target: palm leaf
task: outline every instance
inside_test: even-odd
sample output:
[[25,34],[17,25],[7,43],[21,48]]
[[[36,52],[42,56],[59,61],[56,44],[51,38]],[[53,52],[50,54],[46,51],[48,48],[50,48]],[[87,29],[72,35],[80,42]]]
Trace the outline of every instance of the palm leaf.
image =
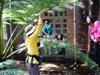
[[[58,1],[52,0],[40,0],[42,1],[38,0],[21,0],[20,2],[12,1],[11,3],[8,3],[8,5],[11,4],[12,7],[13,5],[13,8],[11,9],[7,9],[2,12],[5,14],[10,14],[12,15],[6,18],[7,19],[11,19],[9,20],[14,19],[18,22],[26,22],[26,24],[28,20],[28,22],[32,21],[33,17],[34,19],[34,14],[37,13],[38,10],[40,9],[44,10],[42,12],[49,10],[52,8],[55,8],[53,7],[58,6],[63,3],[68,2],[70,1],[66,0],[56,0]],[[14,42],[16,39],[20,34],[18,32],[18,36],[17,34],[10,44],[9,47],[5,47],[4,53],[5,53],[4,59],[5,58],[8,52],[12,46]],[[23,11],[24,12],[19,12],[19,11]],[[6,3],[5,8],[7,5],[7,4]],[[70,0],[72,1],[74,0]],[[16,18],[18,19],[15,19]]]
[[15,37],[14,36],[14,40],[13,38],[9,46],[6,47],[3,59],[5,59],[7,55],[7,54],[13,45],[13,44],[17,38],[21,35],[25,27],[24,25],[21,29],[20,31],[19,29],[19,33],[17,33]]
[[7,50],[7,49],[9,46],[13,36],[18,27],[18,25],[17,25],[14,30],[9,39],[7,42],[7,43],[3,52],[3,55]]
[[[55,7],[57,9],[62,8],[62,11],[64,7],[65,7],[66,8],[66,4],[69,3],[75,2],[78,0],[21,0],[21,1],[16,3],[12,3],[13,8],[14,9],[10,10],[9,14],[10,13],[15,17],[21,19],[22,19],[27,22],[27,21],[31,21],[32,20],[35,13],[38,13],[36,12],[40,9],[42,9],[44,13],[44,9],[46,11],[51,9]],[[97,65],[89,58],[87,57],[89,56],[87,56],[83,53],[77,48],[75,48],[72,44],[71,46],[68,44],[67,43],[65,48],[68,50],[68,49],[74,52],[76,51],[77,55],[78,54],[77,58],[78,58],[83,62],[87,62],[88,67],[89,66],[94,65]],[[7,55],[8,50],[9,51],[11,47],[16,38],[17,37],[20,35],[18,34],[15,38],[15,39],[14,38],[11,44],[8,48],[4,57],[8,56]],[[25,11],[25,13],[19,12],[17,11],[20,10]],[[53,42],[54,41],[49,41],[49,46],[51,42],[52,44]],[[60,44],[53,43],[55,44],[53,45],[57,45],[56,46]],[[51,48],[54,49],[56,48],[52,46]],[[65,6],[64,5],[63,7],[63,3],[65,5]],[[46,46],[48,45],[46,44],[45,44]],[[83,55],[84,57],[85,58],[82,57]],[[8,13],[7,11],[6,13]],[[45,49],[47,49],[46,47]]]

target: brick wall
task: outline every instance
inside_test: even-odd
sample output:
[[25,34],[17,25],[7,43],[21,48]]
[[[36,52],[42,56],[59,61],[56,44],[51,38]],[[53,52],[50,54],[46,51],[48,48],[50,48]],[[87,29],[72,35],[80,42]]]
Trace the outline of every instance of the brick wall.
[[73,43],[75,42],[73,42],[74,40],[74,32],[73,19],[73,10],[69,9],[67,9],[67,31],[66,35],[67,35],[68,42]]
[[[76,26],[76,46],[83,49],[88,49],[88,44],[89,46],[88,39],[89,41],[88,36],[88,30],[87,27],[89,27],[85,24],[84,23],[82,20],[82,16],[83,18],[81,11],[80,13],[80,8],[78,7],[76,7],[76,22],[75,20]],[[73,18],[73,10],[71,9],[67,9],[68,13],[67,11],[67,38],[70,43],[74,43],[74,24],[73,21],[74,23]],[[94,5],[93,5],[91,10],[92,14],[93,15],[97,17],[99,17],[99,21],[100,19],[100,1],[99,0],[95,0],[97,1],[94,1]],[[88,8],[89,4],[88,3],[86,4],[85,2],[86,8],[84,9],[88,10],[86,12],[90,13],[88,11],[89,9]]]
[[82,16],[83,18],[81,11],[80,13],[81,9],[82,8],[76,7],[76,36],[77,34],[76,39],[77,43],[77,47],[79,47],[83,49],[88,49],[88,36],[87,32],[88,34],[88,30],[87,27],[89,27],[85,24],[84,23],[82,19]]
[[[88,49],[88,40],[87,29],[87,25],[85,24],[83,24],[82,17],[81,13],[82,14],[81,12],[80,14],[80,8],[78,7],[76,7],[76,15],[75,13],[76,17],[76,22],[75,20],[76,26],[76,46],[83,49]],[[67,9],[68,13],[67,11],[67,38],[70,43],[74,43],[74,24],[73,21],[74,23],[73,16],[73,10],[71,9]]]

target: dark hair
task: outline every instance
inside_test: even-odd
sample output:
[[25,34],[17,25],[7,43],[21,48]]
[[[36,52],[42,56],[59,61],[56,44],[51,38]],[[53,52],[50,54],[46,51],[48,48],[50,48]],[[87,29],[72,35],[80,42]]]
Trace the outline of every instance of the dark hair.
[[48,22],[47,24],[49,24],[49,20],[48,19],[44,20]]
[[94,23],[96,21],[96,17],[92,16],[86,16],[90,18],[91,23]]
[[[57,40],[63,40],[63,35],[60,33],[59,32],[56,36],[56,38]],[[59,39],[58,36],[59,35],[61,35],[61,38]]]

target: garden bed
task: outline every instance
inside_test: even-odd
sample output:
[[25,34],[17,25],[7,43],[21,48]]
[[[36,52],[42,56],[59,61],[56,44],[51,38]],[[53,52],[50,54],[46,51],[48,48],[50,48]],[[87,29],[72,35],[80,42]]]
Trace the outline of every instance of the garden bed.
[[[100,74],[100,70],[96,70],[98,71],[88,69],[87,67],[82,65],[83,64],[77,64],[75,65],[64,62],[56,62],[52,61],[54,62],[47,61],[49,62],[44,62],[38,67],[40,67],[40,71],[41,75],[99,75]],[[14,60],[7,60],[6,62],[2,62],[2,68],[1,66],[1,62],[0,65],[0,75],[29,75],[28,71],[27,71],[24,61]],[[71,67],[72,66],[74,67]]]

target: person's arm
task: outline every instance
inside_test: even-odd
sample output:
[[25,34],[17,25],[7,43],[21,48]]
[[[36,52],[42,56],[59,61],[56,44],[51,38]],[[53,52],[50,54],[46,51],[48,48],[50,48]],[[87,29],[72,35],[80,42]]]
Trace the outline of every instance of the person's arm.
[[53,28],[52,24],[50,24],[50,36],[52,33],[52,28]]
[[45,33],[43,34],[48,35],[45,31],[46,27],[45,28],[45,23],[42,28],[42,33]]
[[42,32],[42,33],[46,35],[47,39],[48,38],[50,37],[48,33],[45,32],[45,27],[43,27]]
[[95,30],[94,35],[97,42],[98,40],[98,39],[100,36],[100,21],[95,21],[94,26],[95,24],[94,32]]
[[95,25],[94,28],[91,28],[89,25],[88,29],[88,33],[92,41],[93,40],[95,43],[96,41],[96,33],[97,31]]
[[43,33],[47,36],[49,36],[49,34],[43,31],[41,32]]
[[34,31],[32,35],[31,36],[31,37],[36,36],[38,37],[39,33],[40,34],[42,27],[42,14],[39,14],[39,19],[35,32]]

